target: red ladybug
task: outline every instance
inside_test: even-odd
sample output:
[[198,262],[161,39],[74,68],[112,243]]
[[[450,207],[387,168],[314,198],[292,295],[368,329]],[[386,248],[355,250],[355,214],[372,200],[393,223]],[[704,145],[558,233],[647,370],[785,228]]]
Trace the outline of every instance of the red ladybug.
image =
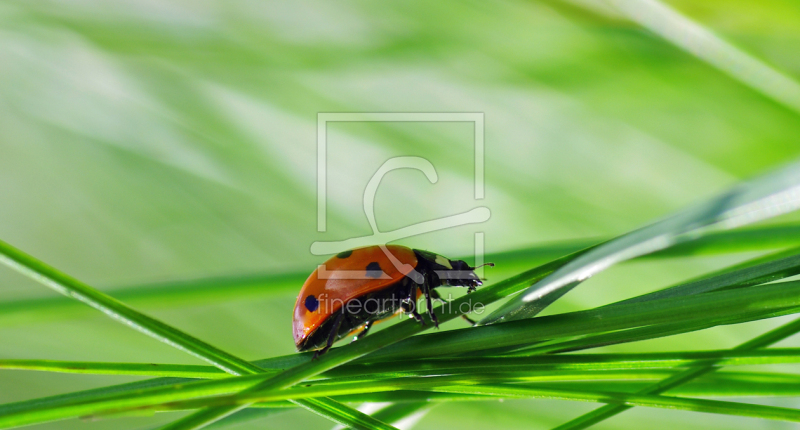
[[428,313],[437,328],[438,322],[432,310],[432,299],[439,298],[434,288],[441,286],[464,286],[471,292],[482,283],[474,272],[475,268],[460,260],[451,260],[438,254],[396,245],[375,245],[341,252],[318,267],[306,280],[296,301],[293,318],[293,335],[298,352],[320,348],[315,357],[327,351],[336,340],[361,330],[356,339],[365,336],[374,322],[390,317],[402,310],[424,324],[422,318],[415,308],[416,302],[421,295],[425,296]]

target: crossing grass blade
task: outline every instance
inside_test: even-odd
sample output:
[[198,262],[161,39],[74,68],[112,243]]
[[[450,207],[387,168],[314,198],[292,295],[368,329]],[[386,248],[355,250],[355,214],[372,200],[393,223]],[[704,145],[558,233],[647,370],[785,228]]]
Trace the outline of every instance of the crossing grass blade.
[[[405,347],[392,351],[392,347],[381,349],[373,358],[391,355],[395,359],[408,357],[409,350],[416,356],[440,356],[480,350],[488,345],[514,345],[524,339],[532,343],[540,340],[647,325],[673,320],[675,313],[683,312],[686,320],[723,321],[744,315],[752,319],[758,319],[782,311],[787,313],[800,311],[800,280],[710,293],[686,297],[677,297],[518,321],[489,326],[418,336],[404,341]],[[58,406],[51,404],[44,406],[35,404],[4,413],[0,412],[0,426],[80,416],[90,413],[119,413],[129,410],[162,407],[167,403],[185,408],[208,406],[223,408],[240,409],[250,404],[246,401],[270,401],[296,399],[291,392],[283,389],[337,366],[325,363],[326,357],[349,358],[347,351],[364,344],[371,347],[367,339],[333,350],[318,361],[308,361],[292,368],[301,375],[285,379],[286,371],[273,376],[259,375],[183,384],[183,388],[165,387],[151,389],[147,397],[141,392],[130,395],[123,394],[63,402]],[[409,388],[417,389],[436,379],[422,378],[422,382],[409,377],[386,384],[386,380],[355,382],[351,387],[346,384],[336,384],[336,388],[315,388],[302,396],[321,395],[343,395],[370,390]],[[217,395],[238,390],[246,390],[226,400],[218,398],[191,400],[199,396]],[[401,327],[402,323],[385,330],[383,336],[395,327]],[[274,387],[277,378],[285,386]],[[372,339],[385,342],[377,333]],[[414,321],[409,321],[414,329],[420,329]]]
[[[421,357],[425,361],[375,361],[362,363],[358,361],[338,367],[319,375],[323,378],[343,378],[350,377],[373,378],[385,375],[427,376],[439,373],[506,372],[554,371],[577,370],[668,369],[693,365],[698,360],[711,360],[718,366],[728,366],[800,363],[800,348],[775,348],[767,350],[750,351],[728,350],[700,351],[680,351],[664,353],[622,353],[551,355],[531,355],[523,357],[498,357],[488,356],[472,358],[451,358]],[[168,365],[148,363],[126,363],[80,362],[45,360],[0,360],[0,369],[7,369],[80,374],[125,375],[202,379],[222,379],[229,375],[214,367],[193,365]],[[265,369],[264,374],[275,373],[279,370]]]
[[687,208],[653,224],[626,234],[603,244],[580,256],[538,282],[479,322],[484,325],[532,317],[570,290],[588,278],[617,263],[674,246],[680,243],[694,240],[713,228],[729,229],[795,210],[800,206],[800,160],[746,182],[741,183],[716,197]]
[[[153,309],[167,307],[197,305],[288,295],[293,295],[309,274],[304,271],[293,273],[218,277],[115,287],[113,291],[114,298],[131,306]],[[639,258],[652,259],[682,257],[698,255],[714,255],[777,249],[800,245],[800,224],[779,224],[728,231],[713,232],[692,242],[688,242]],[[91,312],[85,305],[63,297],[0,301],[0,326],[10,326],[33,322],[81,317]],[[485,255],[487,260],[506,265],[529,265],[548,261],[580,250],[598,243],[601,239],[585,239],[542,244],[538,246]]]
[[[233,375],[261,373],[260,368],[250,363],[135,310],[115,299],[41,262],[4,242],[0,241],[0,262],[66,296],[71,297],[101,311],[112,318],[165,343],[189,353]],[[316,413],[324,415],[337,422],[355,426],[370,425],[361,428],[392,428],[357,411],[328,399],[316,399],[312,402],[302,401],[300,404]]]
[[[637,392],[645,395],[662,393],[714,371],[717,369],[712,362],[699,362],[693,367],[642,389]],[[570,430],[586,428],[597,423],[629,409],[633,405],[611,404],[588,413],[558,427],[559,430]],[[768,346],[795,334],[800,330],[800,319],[777,328],[742,344],[734,349],[748,351]]]

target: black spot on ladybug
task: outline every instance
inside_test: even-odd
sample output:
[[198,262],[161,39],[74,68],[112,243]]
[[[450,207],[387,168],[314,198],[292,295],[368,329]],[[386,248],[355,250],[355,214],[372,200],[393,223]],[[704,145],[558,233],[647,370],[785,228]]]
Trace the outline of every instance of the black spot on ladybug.
[[370,262],[366,267],[366,276],[369,277],[376,278],[376,279],[381,277],[383,273],[383,272],[378,262]]
[[311,312],[315,311],[319,306],[319,302],[318,301],[314,295],[310,295],[305,298],[304,304],[307,310]]
[[342,259],[349,257],[352,253],[354,251],[350,250],[346,250],[348,251],[344,251],[337,254],[336,257]]

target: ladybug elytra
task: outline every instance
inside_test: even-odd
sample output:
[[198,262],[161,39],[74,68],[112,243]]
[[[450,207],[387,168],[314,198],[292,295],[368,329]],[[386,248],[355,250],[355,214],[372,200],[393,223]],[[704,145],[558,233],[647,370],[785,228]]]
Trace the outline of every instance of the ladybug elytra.
[[438,254],[397,245],[375,245],[341,252],[318,267],[306,280],[296,301],[293,318],[293,333],[297,351],[304,351],[322,348],[315,353],[315,357],[327,351],[336,340],[358,332],[356,339],[365,336],[374,322],[393,316],[401,311],[409,314],[424,325],[423,319],[415,308],[418,297],[425,296],[427,311],[436,328],[439,324],[432,308],[432,299],[440,298],[434,289],[440,286],[459,286],[468,288],[468,293],[473,291],[483,283],[474,272],[475,268],[460,260],[451,260]]

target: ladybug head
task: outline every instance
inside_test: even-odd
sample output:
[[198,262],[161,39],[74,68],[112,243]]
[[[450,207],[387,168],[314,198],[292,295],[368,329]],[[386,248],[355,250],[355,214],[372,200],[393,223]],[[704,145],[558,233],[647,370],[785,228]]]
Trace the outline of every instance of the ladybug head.
[[[477,267],[473,267],[464,261],[460,260],[452,260],[440,255],[425,251],[416,251],[418,255],[424,258],[430,267],[438,277],[442,286],[455,286],[468,287],[470,291],[483,284],[474,271]],[[492,262],[484,265],[495,266]]]
[[[439,276],[442,285],[468,287],[471,291],[482,284],[481,280],[474,271],[477,267],[472,267],[464,261],[460,260],[448,260],[452,268],[436,271]],[[493,266],[493,263],[487,263],[486,265]]]

